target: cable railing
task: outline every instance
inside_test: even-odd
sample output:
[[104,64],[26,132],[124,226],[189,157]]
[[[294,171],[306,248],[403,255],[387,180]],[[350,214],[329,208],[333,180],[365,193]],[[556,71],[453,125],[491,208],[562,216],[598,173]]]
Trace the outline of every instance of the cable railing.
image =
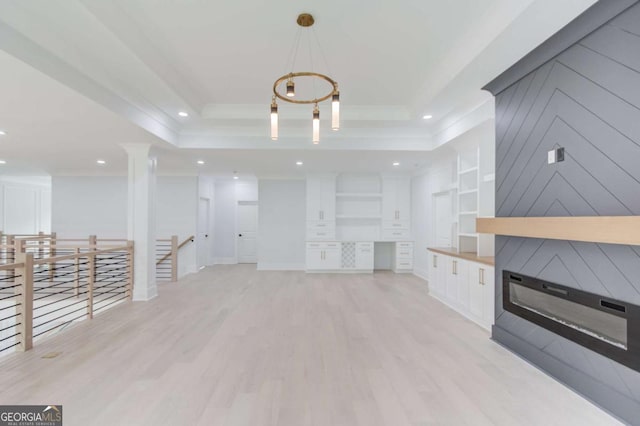
[[88,319],[112,307],[131,299],[133,284],[133,243],[123,240],[97,240],[94,235],[88,239],[58,239],[41,235],[13,237],[13,245],[4,244],[14,252],[15,262],[0,265],[0,356],[13,348],[23,351],[31,349],[33,342],[62,330],[73,323]]
[[156,280],[162,282],[175,282],[178,278],[178,268],[179,250],[188,244],[194,242],[194,235],[190,236],[180,243],[179,244],[178,236],[174,235],[169,239],[156,239]]
[[0,276],[0,353],[16,347],[20,342],[20,329],[22,313],[22,301],[23,297],[22,290],[22,275],[17,275],[16,270],[24,266],[21,264],[9,264],[5,265],[0,265],[0,272],[3,272]]

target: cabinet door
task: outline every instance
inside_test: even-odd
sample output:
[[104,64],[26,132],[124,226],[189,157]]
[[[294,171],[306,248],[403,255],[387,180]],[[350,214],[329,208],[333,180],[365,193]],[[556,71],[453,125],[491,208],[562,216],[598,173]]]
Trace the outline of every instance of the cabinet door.
[[322,208],[322,179],[311,177],[306,179],[306,195],[307,203],[306,207],[307,213],[307,220],[312,221],[318,221],[322,220],[321,214]]
[[456,274],[458,289],[458,298],[457,302],[463,311],[468,311],[469,307],[470,292],[469,277],[469,262],[461,259],[457,259],[456,270]]
[[481,266],[484,270],[483,275],[482,273],[484,296],[484,314],[483,323],[486,328],[491,329],[491,327],[495,321],[495,281],[494,268],[489,266]]
[[373,242],[369,242],[365,243],[356,243],[356,269],[361,270],[374,270],[374,252],[373,250],[374,246]]
[[397,213],[396,216],[398,221],[406,222],[410,221],[411,217],[411,182],[409,178],[399,178],[396,182],[396,209]]
[[308,246],[306,253],[306,270],[319,270],[323,269],[323,250],[319,248],[309,248]]
[[429,292],[435,294],[440,295],[440,284],[438,281],[438,263],[439,259],[437,254],[429,252],[429,274],[428,276]]
[[485,312],[485,287],[482,282],[482,278],[483,272],[486,276],[486,271],[482,265],[475,263],[470,263],[469,270],[469,289],[470,294],[469,313],[478,322],[483,323]]
[[457,303],[458,297],[458,288],[456,271],[457,269],[457,259],[448,257],[446,259],[446,298],[452,303]]
[[341,269],[341,249],[324,249],[323,252],[323,269],[330,270],[334,270]]
[[335,220],[336,200],[336,183],[334,178],[323,178],[321,185],[321,203],[320,210],[322,218],[321,220],[330,221]]
[[384,177],[382,183],[383,189],[382,193],[383,197],[382,202],[382,220],[392,222],[398,220],[397,210],[396,206],[397,202],[396,195],[396,190],[397,182],[396,178],[388,177]]
[[446,297],[446,286],[447,272],[446,267],[447,257],[439,254],[436,263],[437,270],[436,275],[436,285],[438,289],[438,292],[441,297]]

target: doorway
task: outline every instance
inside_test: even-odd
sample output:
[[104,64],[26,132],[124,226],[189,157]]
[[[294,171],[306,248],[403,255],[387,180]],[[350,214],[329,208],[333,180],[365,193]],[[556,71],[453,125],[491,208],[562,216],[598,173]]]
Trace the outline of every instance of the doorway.
[[210,231],[210,198],[199,197],[198,212],[197,235],[196,243],[197,245],[197,262],[198,270],[210,264],[210,237],[209,239]]
[[238,263],[257,263],[258,259],[257,254],[258,211],[258,205],[256,201],[239,201],[237,211],[237,228],[238,232],[237,241],[237,255]]

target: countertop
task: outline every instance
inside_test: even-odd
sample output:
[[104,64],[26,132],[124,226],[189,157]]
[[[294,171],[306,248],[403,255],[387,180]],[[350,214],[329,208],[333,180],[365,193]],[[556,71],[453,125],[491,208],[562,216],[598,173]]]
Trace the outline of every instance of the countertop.
[[433,248],[431,247],[426,249],[428,250],[437,253],[463,259],[480,263],[491,266],[495,266],[495,258],[487,256],[479,256],[474,252],[460,252],[454,248]]

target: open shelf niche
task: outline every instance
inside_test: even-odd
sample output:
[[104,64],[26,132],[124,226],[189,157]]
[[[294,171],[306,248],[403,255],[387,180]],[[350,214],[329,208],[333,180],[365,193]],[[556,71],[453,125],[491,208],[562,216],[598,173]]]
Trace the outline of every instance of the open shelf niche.
[[379,239],[382,215],[382,185],[381,176],[376,174],[342,174],[337,177],[336,186],[336,236],[338,240],[365,241],[373,241]]

